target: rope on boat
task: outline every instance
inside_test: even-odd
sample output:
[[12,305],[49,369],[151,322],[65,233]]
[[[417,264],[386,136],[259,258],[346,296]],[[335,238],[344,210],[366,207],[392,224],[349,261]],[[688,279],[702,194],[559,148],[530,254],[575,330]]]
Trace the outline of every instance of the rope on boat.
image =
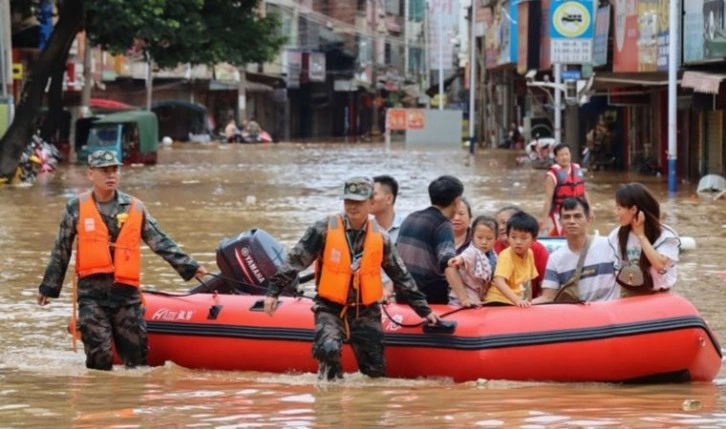
[[[383,312],[390,321],[394,324],[401,327],[408,328],[415,328],[423,326],[428,321],[424,320],[417,323],[412,324],[402,323],[397,321],[388,313],[387,308],[387,302],[381,305]],[[460,307],[450,311],[439,315],[439,317],[443,319],[445,317],[456,313],[461,311],[475,309],[481,307],[478,305],[474,306],[468,307]]]

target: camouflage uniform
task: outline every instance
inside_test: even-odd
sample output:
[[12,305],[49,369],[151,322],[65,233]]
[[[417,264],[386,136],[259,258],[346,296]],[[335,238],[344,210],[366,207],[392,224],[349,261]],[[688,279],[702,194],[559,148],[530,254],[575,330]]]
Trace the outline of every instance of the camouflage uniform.
[[[116,350],[126,366],[145,365],[148,348],[146,326],[140,288],[114,283],[114,277],[112,273],[92,275],[78,279],[78,328],[81,333],[86,355],[86,366],[93,369],[110,370],[112,366],[112,342],[115,343]],[[72,252],[80,212],[79,197],[69,201],[63,214],[58,234],[39,291],[41,295],[53,298],[59,297]],[[192,279],[200,265],[180,249],[175,243],[158,225],[156,220],[144,209],[144,218],[141,238],[152,250],[163,258],[186,280]],[[121,213],[128,213],[132,200],[130,195],[116,190],[116,199],[108,203],[96,203],[102,218],[109,232],[111,241],[115,242],[121,229],[116,216]]]
[[[376,303],[365,307],[357,301],[355,290],[350,287],[348,298],[349,306],[341,316],[344,306],[319,297],[315,298],[313,309],[315,316],[315,333],[312,351],[313,357],[319,361],[319,377],[330,379],[342,378],[341,357],[343,341],[349,341],[352,347],[361,372],[371,377],[382,377],[386,375],[383,348],[383,333],[380,304]],[[322,257],[325,246],[329,216],[316,222],[308,228],[304,235],[288,255],[286,260],[275,275],[270,280],[267,291],[267,296],[278,297],[288,285],[290,285],[300,272],[308,267],[316,260]],[[397,295],[405,298],[407,303],[422,317],[428,316],[432,311],[397,253],[394,245],[387,234],[383,233],[383,244],[384,250],[382,269],[390,277]],[[353,230],[347,217],[343,215],[347,237],[356,257],[362,254],[367,229],[374,220],[370,220],[361,230]],[[350,330],[350,337],[346,339],[346,322]],[[372,182],[370,188],[372,193]]]

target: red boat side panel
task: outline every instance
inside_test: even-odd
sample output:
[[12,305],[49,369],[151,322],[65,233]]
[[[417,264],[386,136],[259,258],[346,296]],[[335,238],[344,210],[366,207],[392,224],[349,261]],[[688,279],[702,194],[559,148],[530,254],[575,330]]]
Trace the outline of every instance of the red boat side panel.
[[[530,308],[496,307],[458,311],[444,318],[458,322],[454,334],[426,334],[419,328],[402,328],[383,316],[386,333],[386,354],[389,376],[410,378],[427,377],[448,377],[460,382],[479,378],[494,379],[557,381],[618,381],[688,370],[692,380],[709,381],[715,378],[721,366],[720,346],[695,309],[687,300],[673,293],[584,305],[563,304],[538,306]],[[310,310],[311,301],[285,298],[273,317],[264,314],[259,306],[260,297],[204,294],[181,296],[146,293],[148,330],[150,334],[150,365],[160,365],[169,360],[188,368],[282,372],[315,372],[318,364],[312,359],[313,316]],[[406,324],[416,323],[422,320],[406,306],[388,305],[386,309],[393,319]],[[347,372],[357,370],[349,348],[345,347],[344,367]],[[456,307],[434,306],[440,314],[454,311]]]

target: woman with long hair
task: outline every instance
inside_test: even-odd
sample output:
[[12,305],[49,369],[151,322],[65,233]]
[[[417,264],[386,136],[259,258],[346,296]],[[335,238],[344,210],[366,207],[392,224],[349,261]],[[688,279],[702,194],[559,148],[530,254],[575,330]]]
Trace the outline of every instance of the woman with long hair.
[[614,229],[609,235],[608,239],[615,254],[616,279],[621,286],[621,296],[641,295],[669,289],[675,284],[677,278],[676,263],[679,257],[680,239],[675,231],[661,222],[660,204],[648,189],[640,183],[630,183],[622,186],[615,194],[616,214],[620,226]]

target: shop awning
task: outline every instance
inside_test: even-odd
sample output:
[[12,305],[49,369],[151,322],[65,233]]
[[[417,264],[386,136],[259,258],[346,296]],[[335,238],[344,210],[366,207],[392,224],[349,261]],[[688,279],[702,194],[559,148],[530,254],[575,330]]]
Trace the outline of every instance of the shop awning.
[[607,89],[615,87],[621,88],[622,87],[635,86],[648,87],[668,85],[668,78],[667,73],[655,72],[634,72],[630,73],[610,72],[595,72],[594,89]]
[[694,92],[698,92],[710,94],[717,94],[721,83],[726,77],[726,75],[692,71],[685,71],[680,85],[685,88],[690,88],[694,90]]

